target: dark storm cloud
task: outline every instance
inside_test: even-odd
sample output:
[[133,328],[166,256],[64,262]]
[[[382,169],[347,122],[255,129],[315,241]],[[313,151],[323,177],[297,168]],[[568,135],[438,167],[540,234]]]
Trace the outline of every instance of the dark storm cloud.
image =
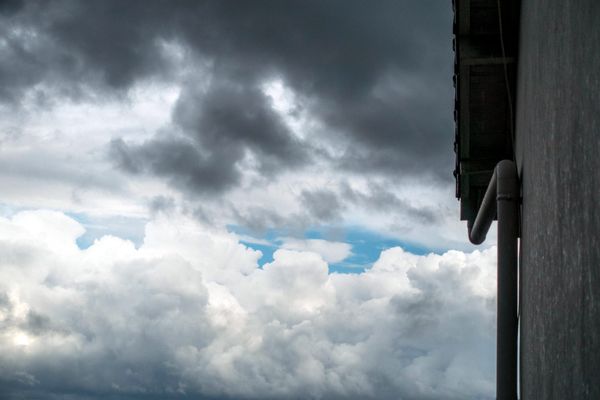
[[238,182],[240,176],[239,169],[232,161],[239,160],[242,156],[241,152],[234,153],[222,148],[215,149],[211,152],[205,152],[192,141],[182,138],[170,138],[166,139],[154,139],[143,144],[130,146],[121,139],[111,141],[110,154],[120,167],[126,171],[134,174],[149,172],[165,178],[174,186],[184,191],[203,193],[219,193]]
[[[193,192],[217,192],[227,189],[239,181],[238,163],[248,151],[257,156],[260,173],[271,174],[289,166],[299,166],[311,160],[270,109],[268,102],[258,88],[266,79],[279,78],[302,98],[310,115],[323,123],[328,134],[314,139],[344,147],[343,155],[329,156],[333,166],[357,172],[399,176],[414,175],[450,178],[451,120],[452,90],[448,82],[451,73],[450,6],[442,1],[380,1],[376,3],[358,2],[287,1],[231,2],[224,1],[176,2],[107,1],[87,3],[66,1],[62,2],[27,3],[19,12],[16,6],[4,17],[3,32],[6,42],[2,50],[2,96],[5,101],[18,101],[25,91],[44,81],[67,93],[76,92],[83,87],[122,91],[141,79],[152,77],[162,79],[169,76],[171,63],[161,48],[161,43],[176,42],[211,64],[210,73],[217,84],[207,90],[185,89],[173,117],[174,123],[183,127],[192,145],[178,138],[162,138],[137,146],[130,144],[113,153],[124,170],[132,172],[135,168],[122,162],[128,158],[137,159],[137,165]],[[313,148],[310,154],[322,154]]]
[[[429,174],[451,176],[445,172],[452,140],[452,123],[451,119],[452,91],[449,82],[451,61],[450,30],[450,9],[437,2],[379,2],[375,4],[360,2],[297,2],[272,2],[235,4],[224,2],[210,3],[209,12],[212,16],[207,27],[191,23],[183,25],[191,28],[182,33],[189,44],[202,51],[207,48],[217,65],[245,85],[272,75],[280,76],[287,85],[307,99],[306,107],[312,115],[324,122],[330,135],[323,139],[342,143],[346,149],[345,154],[332,160],[339,167],[365,173],[378,172],[388,174]],[[214,33],[208,46],[204,32],[210,29]]]
[[119,139],[113,140],[111,144],[111,155],[121,169],[131,173],[147,171],[167,178],[179,189],[196,194],[219,193],[239,182],[241,175],[241,163],[249,153],[254,157],[253,162],[264,176],[269,176],[284,169],[300,165],[308,159],[307,146],[302,146],[288,130],[281,118],[270,106],[269,100],[259,89],[230,83],[212,84],[208,90],[188,89],[179,98],[173,116],[174,120],[183,133],[181,137],[172,136],[155,138],[140,145],[130,145]]
[[80,95],[85,86],[94,85],[96,89],[124,89],[136,80],[162,69],[164,60],[157,51],[153,29],[148,27],[157,21],[149,16],[152,7],[134,7],[134,3],[124,2],[42,2],[30,1],[19,7],[9,8],[13,12],[1,14],[1,33],[5,42],[1,49],[0,77],[2,101],[18,103],[26,92],[33,88],[43,94],[45,89],[36,86],[43,83],[63,95],[73,96]]
[[[414,91],[408,99],[403,98],[407,94],[395,93],[387,93],[383,99],[373,95],[368,95],[356,102],[335,103],[324,117],[331,125],[350,134],[351,140],[345,155],[337,161],[340,167],[357,172],[382,172],[388,176],[400,177],[404,175],[426,175],[433,172],[435,178],[444,180],[449,174],[448,151],[451,147],[449,142],[451,127],[447,117],[451,106],[446,103],[447,97],[443,96],[437,99],[423,99],[430,95]],[[418,77],[408,77],[407,79],[421,79]]]
[[3,0],[0,4],[0,15],[7,15],[9,16],[14,14],[20,10],[23,6],[23,1],[19,0]]

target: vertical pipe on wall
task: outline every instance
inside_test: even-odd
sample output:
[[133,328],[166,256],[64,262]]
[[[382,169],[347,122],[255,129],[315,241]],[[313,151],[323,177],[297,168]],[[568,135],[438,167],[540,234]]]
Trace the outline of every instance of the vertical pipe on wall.
[[498,268],[497,316],[497,400],[517,400],[517,327],[518,321],[517,312],[517,298],[518,292],[517,283],[518,243],[518,214],[520,193],[515,163],[504,159],[496,166],[497,178],[497,198],[498,240],[497,270]]
[[481,244],[484,240],[491,224],[496,214],[498,219],[497,280],[497,347],[496,394],[498,400],[517,400],[517,346],[518,324],[517,310],[518,296],[517,282],[518,260],[518,235],[520,192],[517,171],[515,163],[509,160],[503,160],[496,166],[473,225],[469,227],[469,240],[475,244]]

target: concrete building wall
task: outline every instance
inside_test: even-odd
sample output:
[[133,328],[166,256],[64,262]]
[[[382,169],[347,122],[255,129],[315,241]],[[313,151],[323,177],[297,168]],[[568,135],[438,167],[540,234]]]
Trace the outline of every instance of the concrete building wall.
[[522,0],[520,42],[516,105],[516,157],[522,181],[521,302],[521,377],[522,399],[600,399],[600,0]]

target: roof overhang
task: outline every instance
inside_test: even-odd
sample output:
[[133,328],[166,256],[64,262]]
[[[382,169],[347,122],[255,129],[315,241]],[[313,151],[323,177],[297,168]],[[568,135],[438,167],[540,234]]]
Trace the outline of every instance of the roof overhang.
[[455,53],[454,81],[455,91],[455,138],[456,168],[454,172],[456,179],[456,196],[461,200],[460,217],[472,224],[496,164],[501,160],[514,158],[514,136],[516,73],[518,43],[520,0],[453,0],[454,18],[454,36],[453,45]]

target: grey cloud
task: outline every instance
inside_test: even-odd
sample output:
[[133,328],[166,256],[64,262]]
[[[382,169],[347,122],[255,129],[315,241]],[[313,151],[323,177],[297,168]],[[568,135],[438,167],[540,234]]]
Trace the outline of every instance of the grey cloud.
[[[381,2],[375,7],[359,2],[344,2],[342,12],[339,4],[316,2],[300,3],[281,2],[261,3],[265,8],[251,4],[233,7],[223,2],[213,5],[212,29],[219,34],[213,56],[223,62],[218,65],[240,71],[237,79],[242,82],[260,78],[265,74],[279,73],[288,85],[309,99],[307,106],[311,113],[325,123],[329,131],[338,131],[348,150],[344,156],[333,160],[339,167],[364,172],[379,172],[387,174],[429,174],[451,177],[443,169],[449,162],[452,137],[452,122],[451,118],[452,92],[448,77],[451,73],[450,25],[452,13],[435,2]],[[193,38],[188,38],[189,43],[196,43]],[[330,140],[341,139],[332,135]]]
[[276,229],[280,234],[284,234],[293,237],[304,237],[305,230],[311,227],[311,224],[319,224],[326,221],[322,221],[309,211],[302,211],[298,213],[287,213],[272,208],[257,206],[249,207],[241,210],[232,205],[230,206],[231,212],[237,224],[249,230],[251,234],[257,237],[261,237],[267,233],[270,229]]
[[161,138],[151,140],[139,145],[129,145],[121,139],[115,139],[111,142],[109,152],[119,167],[130,173],[151,173],[166,178],[176,187],[184,192],[212,194],[221,192],[238,182],[240,178],[239,166],[234,162],[242,158],[243,148],[231,149],[219,148],[211,149],[213,152],[206,152],[191,140],[187,138]]
[[84,3],[72,1],[50,4],[46,10],[52,19],[45,27],[45,31],[57,45],[65,48],[68,53],[63,61],[65,65],[81,66],[85,78],[95,77],[108,86],[114,88],[126,88],[139,79],[164,72],[166,62],[159,49],[157,39],[166,35],[161,24],[164,6],[158,2],[134,1],[125,2],[117,1]]
[[423,332],[429,330],[440,329],[439,325],[438,314],[439,309],[444,307],[444,302],[439,298],[439,294],[434,292],[427,292],[427,295],[422,294],[407,298],[404,296],[395,296],[390,301],[390,307],[394,313],[402,318],[407,322],[402,328],[402,335],[405,339],[410,337],[415,338]]
[[[166,35],[162,30],[163,25],[159,24],[162,12],[158,2],[100,2],[84,3],[73,1],[53,1],[49,2],[31,1],[24,3],[24,7],[11,7],[12,12],[1,15],[2,35],[7,41],[0,51],[2,58],[0,65],[3,101],[19,102],[26,91],[41,83],[46,84],[58,94],[71,97],[84,95],[87,87],[108,94],[115,90],[120,91],[139,80],[149,76],[167,73],[168,63],[160,50],[157,39]],[[42,95],[44,88],[36,88]]]
[[9,16],[14,14],[18,12],[23,6],[24,5],[22,0],[5,0],[1,2],[0,3],[0,14]]
[[[123,190],[124,182],[112,176],[108,176],[95,164],[94,160],[78,154],[72,155],[61,149],[37,144],[29,147],[28,152],[20,152],[10,149],[2,152],[0,160],[0,170],[4,171],[0,178],[14,177],[25,183],[45,184],[63,182],[67,182],[79,190],[84,190],[92,188],[116,192]],[[20,138],[19,144],[27,146],[27,140]]]
[[261,207],[251,207],[246,210],[239,210],[232,206],[232,212],[235,218],[240,224],[242,226],[248,229],[253,233],[259,236],[265,233],[269,229],[276,227],[289,227],[289,219],[287,220],[274,210]]
[[241,210],[231,204],[231,211],[236,222],[241,226],[250,230],[254,235],[261,236],[271,229],[277,229],[292,237],[303,237],[305,230],[313,226],[319,226],[338,223],[342,216],[342,213],[346,207],[335,192],[323,189],[302,190],[297,199],[301,207],[301,211],[296,213],[283,213],[279,210],[262,207],[251,207]]
[[340,184],[340,190],[342,198],[347,201],[367,208],[368,209],[397,214],[400,214],[419,223],[432,224],[440,222],[441,218],[440,211],[426,206],[420,207],[414,206],[404,199],[398,197],[380,184],[372,183],[368,184],[368,191],[365,193],[353,189],[346,183]]
[[[256,87],[266,79],[279,77],[305,100],[307,111],[326,126],[327,135],[311,139],[312,154],[322,154],[314,143],[332,141],[346,146],[345,154],[330,159],[335,167],[362,173],[433,176],[446,181],[450,179],[452,128],[451,48],[450,43],[451,10],[449,4],[433,1],[380,1],[376,6],[364,2],[266,1],[239,4],[219,1],[187,2],[105,1],[90,4],[66,1],[29,4],[6,19],[9,44],[0,63],[6,82],[4,99],[18,98],[23,91],[41,82],[50,82],[68,92],[87,85],[103,90],[122,90],[144,78],[168,79],[172,67],[160,49],[160,41],[175,41],[212,65],[211,73],[218,82],[227,82],[228,86],[217,86],[200,96],[192,90],[184,93],[174,115],[174,123],[187,127],[207,152],[216,152],[216,146],[225,145],[210,161],[197,149],[181,156],[201,159],[191,165],[192,174],[180,163],[175,167],[163,153],[186,145],[177,141],[169,146],[162,142],[146,143],[144,153],[154,158],[150,170],[182,187],[184,182],[220,192],[236,183],[238,175],[233,165],[241,159],[244,148],[259,153],[262,173],[268,174],[285,167],[298,166],[310,160],[272,113]],[[32,28],[37,34],[30,37],[15,33],[18,27]],[[205,176],[216,174],[211,183]]]
[[156,196],[149,200],[149,208],[152,215],[162,212],[169,213],[175,210],[175,201],[172,197],[160,196]]
[[6,334],[11,327],[18,327],[24,331],[34,336],[39,336],[51,334],[57,334],[61,335],[69,332],[64,329],[62,329],[51,321],[50,318],[34,310],[28,310],[25,314],[24,318],[18,318],[14,316],[16,311],[14,303],[5,292],[0,292],[0,311],[2,312],[2,316],[0,320],[0,333]]
[[22,325],[25,330],[37,336],[46,332],[52,330],[52,326],[51,322],[49,318],[34,311],[29,311],[27,316],[26,323]]
[[109,151],[109,155],[119,168],[123,170],[132,174],[136,174],[141,172],[142,168],[141,162],[137,159],[136,155],[131,152],[128,145],[121,139],[113,139],[110,143]]
[[9,298],[6,293],[2,292],[0,292],[0,306],[2,309],[3,313],[5,313],[10,309],[11,305],[10,299]]
[[308,160],[307,145],[303,145],[291,134],[279,115],[270,107],[269,100],[258,88],[243,86],[229,82],[212,83],[208,89],[189,88],[179,97],[172,120],[182,132],[182,136],[157,137],[139,145],[125,143],[119,139],[111,141],[111,156],[122,170],[132,173],[148,171],[167,178],[180,189],[193,194],[219,193],[236,184],[241,178],[241,164],[249,154],[254,157],[254,162],[263,176],[270,176],[288,168],[302,165]]
[[176,124],[180,126],[185,134],[199,143],[202,148],[210,152],[223,152],[220,156],[226,158],[231,165],[240,162],[246,151],[251,151],[255,157],[261,171],[266,175],[288,168],[301,165],[308,160],[307,144],[299,142],[291,133],[279,115],[271,108],[269,98],[257,87],[240,85],[234,82],[219,82],[211,85],[207,91],[187,90],[178,100],[173,117]]
[[344,206],[335,193],[324,189],[310,191],[306,190],[302,191],[300,197],[302,205],[305,206],[310,215],[319,223],[325,223],[333,221],[341,216]]
[[267,97],[257,88],[242,87],[229,83],[212,84],[207,92],[201,91],[187,90],[178,100],[174,115],[175,122],[182,127],[187,135],[198,140],[207,148],[234,147],[244,144],[262,154],[279,159],[288,159],[291,163],[301,157],[297,145],[290,136],[288,130],[280,118],[270,107]]
[[281,213],[277,210],[261,207],[252,207],[241,210],[234,205],[229,205],[235,221],[240,225],[251,230],[255,234],[262,235],[269,229],[286,229],[288,235],[302,237],[306,228],[317,226],[324,226],[335,227],[343,218],[344,212],[353,206],[368,210],[372,213],[383,213],[401,218],[403,229],[406,229],[406,225],[425,224],[429,225],[442,223],[443,211],[429,206],[416,206],[406,199],[401,198],[386,188],[384,184],[371,182],[364,191],[355,190],[345,181],[333,188],[305,189],[298,194],[297,199],[302,211],[298,213]]

